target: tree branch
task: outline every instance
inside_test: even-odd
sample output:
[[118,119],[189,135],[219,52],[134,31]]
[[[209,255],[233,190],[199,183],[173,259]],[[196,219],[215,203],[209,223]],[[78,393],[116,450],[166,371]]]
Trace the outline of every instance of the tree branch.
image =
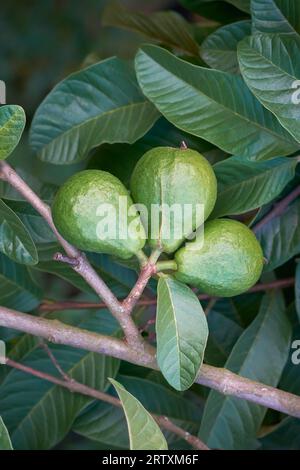
[[106,336],[65,324],[57,320],[49,320],[44,318],[18,312],[4,307],[0,307],[0,326],[11,328],[42,338],[52,343],[68,345],[77,348],[103,354],[108,355],[135,363],[136,358],[139,365],[139,357],[144,366],[149,365],[150,368],[155,366],[155,359],[153,355],[152,349],[141,351],[129,347],[127,343],[114,337]]
[[138,279],[135,285],[127,297],[122,303],[124,310],[127,314],[130,314],[140,298],[151,277],[156,271],[156,262],[162,252],[159,250],[154,250],[150,257],[148,261],[142,268]]
[[[95,389],[79,382],[63,373],[63,378],[61,379],[51,375],[24,365],[8,358],[6,360],[6,365],[12,368],[19,370],[67,389],[72,392],[79,393],[110,404],[117,407],[122,408],[120,400],[108,394]],[[180,437],[190,444],[194,448],[200,450],[210,450],[197,436],[192,435],[173,423],[168,417],[152,414],[152,416],[161,427],[172,432]],[[54,359],[56,368],[61,372],[61,369],[48,347],[47,355],[51,354],[50,358],[53,363],[53,357]]]
[[40,345],[44,350],[48,356],[51,362],[65,381],[68,382],[73,381],[73,379],[67,374],[64,371],[56,359],[50,348],[48,346],[46,342],[42,339],[40,341]]
[[[76,310],[77,309],[99,309],[106,308],[106,305],[103,303],[85,302],[75,301],[54,301],[44,300],[38,309],[42,312],[51,311],[60,311],[70,309]],[[259,283],[252,287],[247,293],[253,293],[265,291],[273,289],[288,288],[294,285],[295,280],[294,276],[289,278],[274,281],[267,283]],[[156,305],[158,299],[141,299],[137,300],[136,305],[141,306],[147,306]],[[198,295],[199,300],[210,300],[212,297],[205,294]],[[122,303],[125,299],[119,299]]]
[[64,260],[61,254],[61,261],[65,261],[70,259],[74,260],[71,264],[73,269],[84,278],[87,283],[92,287],[119,323],[123,329],[127,342],[132,345],[144,349],[145,345],[139,331],[130,315],[126,315],[122,306],[114,295],[97,273],[88,261],[85,255],[70,244],[59,234],[53,222],[51,211],[49,206],[42,201],[13,169],[6,161],[0,161],[0,179],[6,181],[13,187],[32,205],[48,224],[54,233],[57,239],[66,252],[67,256]]
[[253,231],[256,232],[263,226],[269,222],[275,217],[283,213],[290,203],[295,200],[299,195],[300,197],[300,185],[299,185],[290,193],[278,203],[274,205],[274,208],[264,217],[257,223],[253,226]]
[[[57,320],[50,320],[0,307],[0,326],[11,328],[40,337],[54,343],[63,344],[82,349],[111,356],[146,367],[158,370],[154,350],[142,353],[128,346],[124,341],[67,325]],[[300,418],[300,397],[254,381],[239,376],[225,369],[203,364],[196,382],[216,390],[226,395],[230,395],[253,402],[295,417]]]

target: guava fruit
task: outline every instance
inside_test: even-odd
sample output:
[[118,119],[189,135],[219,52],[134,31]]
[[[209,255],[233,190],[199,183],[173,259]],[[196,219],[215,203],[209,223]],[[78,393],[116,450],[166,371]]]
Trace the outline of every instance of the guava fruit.
[[[146,215],[141,211],[141,217],[147,232],[149,244],[154,248],[158,248],[167,253],[172,253],[181,245],[184,239],[204,222],[212,211],[216,201],[217,191],[217,182],[213,169],[207,160],[195,150],[169,147],[157,147],[146,152],[136,165],[131,178],[131,193],[135,202],[146,207],[147,211]],[[158,218],[158,207],[162,208]],[[203,209],[203,214],[201,214],[201,204]]]
[[135,208],[126,188],[117,178],[109,173],[99,170],[85,170],[70,177],[58,191],[53,202],[52,211],[54,223],[60,234],[69,242],[82,250],[111,254],[124,259],[129,258],[143,248],[145,241],[145,233],[138,213]]
[[196,287],[200,288],[202,292],[213,296],[226,297],[234,296],[243,293],[253,286],[258,280],[261,274],[264,262],[262,249],[253,232],[245,225],[237,221],[228,219],[215,219],[204,224],[204,234],[203,245],[197,245],[197,241],[189,243],[175,253],[175,258],[177,265],[177,270],[174,276],[184,282]]

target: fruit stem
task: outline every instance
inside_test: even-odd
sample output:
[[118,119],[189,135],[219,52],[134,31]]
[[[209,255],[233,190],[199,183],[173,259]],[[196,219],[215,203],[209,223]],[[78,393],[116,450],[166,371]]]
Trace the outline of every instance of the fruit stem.
[[153,250],[149,258],[150,263],[156,264],[162,252],[161,248],[157,248]]
[[156,263],[156,268],[157,272],[159,272],[167,270],[171,270],[176,271],[178,267],[177,268],[177,264],[175,260],[166,260],[164,261],[160,261]]
[[181,141],[180,146],[180,150],[187,150],[188,148],[188,147],[185,141]]
[[140,250],[136,253],[135,254],[139,262],[141,267],[145,266],[147,264],[148,260],[148,258],[143,251],[144,250]]

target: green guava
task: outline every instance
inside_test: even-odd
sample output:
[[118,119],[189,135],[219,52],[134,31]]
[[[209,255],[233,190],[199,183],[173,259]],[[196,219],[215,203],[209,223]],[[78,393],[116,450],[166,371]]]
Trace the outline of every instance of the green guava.
[[253,232],[245,225],[237,221],[228,219],[215,219],[204,224],[204,237],[202,246],[196,241],[187,244],[176,252],[175,257],[178,271],[174,274],[178,279],[186,283],[199,288],[202,292],[213,296],[224,297],[234,296],[243,293],[253,286],[259,279],[262,271],[264,262],[262,249]]
[[124,259],[129,258],[143,248],[146,239],[144,230],[138,213],[133,205],[133,201],[124,185],[114,176],[109,173],[99,170],[85,170],[74,175],[63,184],[56,195],[53,203],[52,210],[54,223],[60,234],[69,242],[82,250],[111,254]]
[[[166,147],[157,147],[145,153],[138,162],[133,172],[131,180],[131,194],[136,203],[144,205],[147,210],[146,216],[141,209],[141,217],[147,232],[149,244],[154,248],[158,248],[167,253],[173,253],[190,234],[204,222],[213,210],[216,201],[217,191],[217,181],[213,170],[209,162],[195,150]],[[156,218],[159,206],[161,208],[160,215]],[[203,207],[203,213],[200,212]]]

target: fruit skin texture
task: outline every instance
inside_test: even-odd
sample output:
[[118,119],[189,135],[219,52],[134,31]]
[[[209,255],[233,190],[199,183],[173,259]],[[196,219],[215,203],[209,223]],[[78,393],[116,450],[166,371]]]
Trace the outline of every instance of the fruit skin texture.
[[[145,233],[138,213],[134,210],[132,214],[126,218],[126,212],[119,207],[119,196],[127,197],[127,210],[133,203],[125,186],[114,176],[109,173],[99,170],[85,170],[74,175],[65,182],[56,194],[52,207],[52,211],[54,223],[60,234],[68,241],[80,249],[88,251],[111,254],[124,259],[130,258],[133,254],[142,249],[145,243]],[[136,222],[140,236],[123,239],[119,238],[120,229],[126,221],[130,224],[134,219]],[[97,224],[105,219],[110,227],[116,227],[116,236],[114,240],[108,235],[102,240],[97,235]],[[116,212],[110,211],[106,214],[97,214],[97,210],[101,204],[109,204],[114,206]],[[120,210],[123,216],[123,222],[119,225],[119,214]]]
[[[192,231],[202,225],[203,221],[196,218],[196,204],[204,204],[204,221],[209,216],[215,204],[217,195],[217,181],[213,169],[207,160],[195,150],[166,147],[157,147],[145,153],[143,157],[139,160],[133,172],[131,180],[131,193],[135,202],[146,206],[148,210],[148,221],[152,204],[166,204],[170,207],[174,204],[192,204],[193,210],[193,218]],[[172,253],[180,246],[186,237],[182,235],[182,225],[181,216],[176,218],[171,217],[171,225],[170,230],[166,229],[170,225],[163,222],[154,227],[149,223],[148,237],[149,243],[153,248],[160,247],[167,253]],[[184,219],[190,219],[189,213]]]
[[213,296],[228,297],[236,295],[246,291],[257,282],[261,274],[263,267],[263,253],[260,245],[252,231],[246,226],[238,221],[227,219],[218,219],[207,222],[204,226],[204,240],[203,247],[195,250],[189,249],[188,244],[182,248],[175,254],[178,270],[175,275],[179,280],[199,288],[205,293]]

